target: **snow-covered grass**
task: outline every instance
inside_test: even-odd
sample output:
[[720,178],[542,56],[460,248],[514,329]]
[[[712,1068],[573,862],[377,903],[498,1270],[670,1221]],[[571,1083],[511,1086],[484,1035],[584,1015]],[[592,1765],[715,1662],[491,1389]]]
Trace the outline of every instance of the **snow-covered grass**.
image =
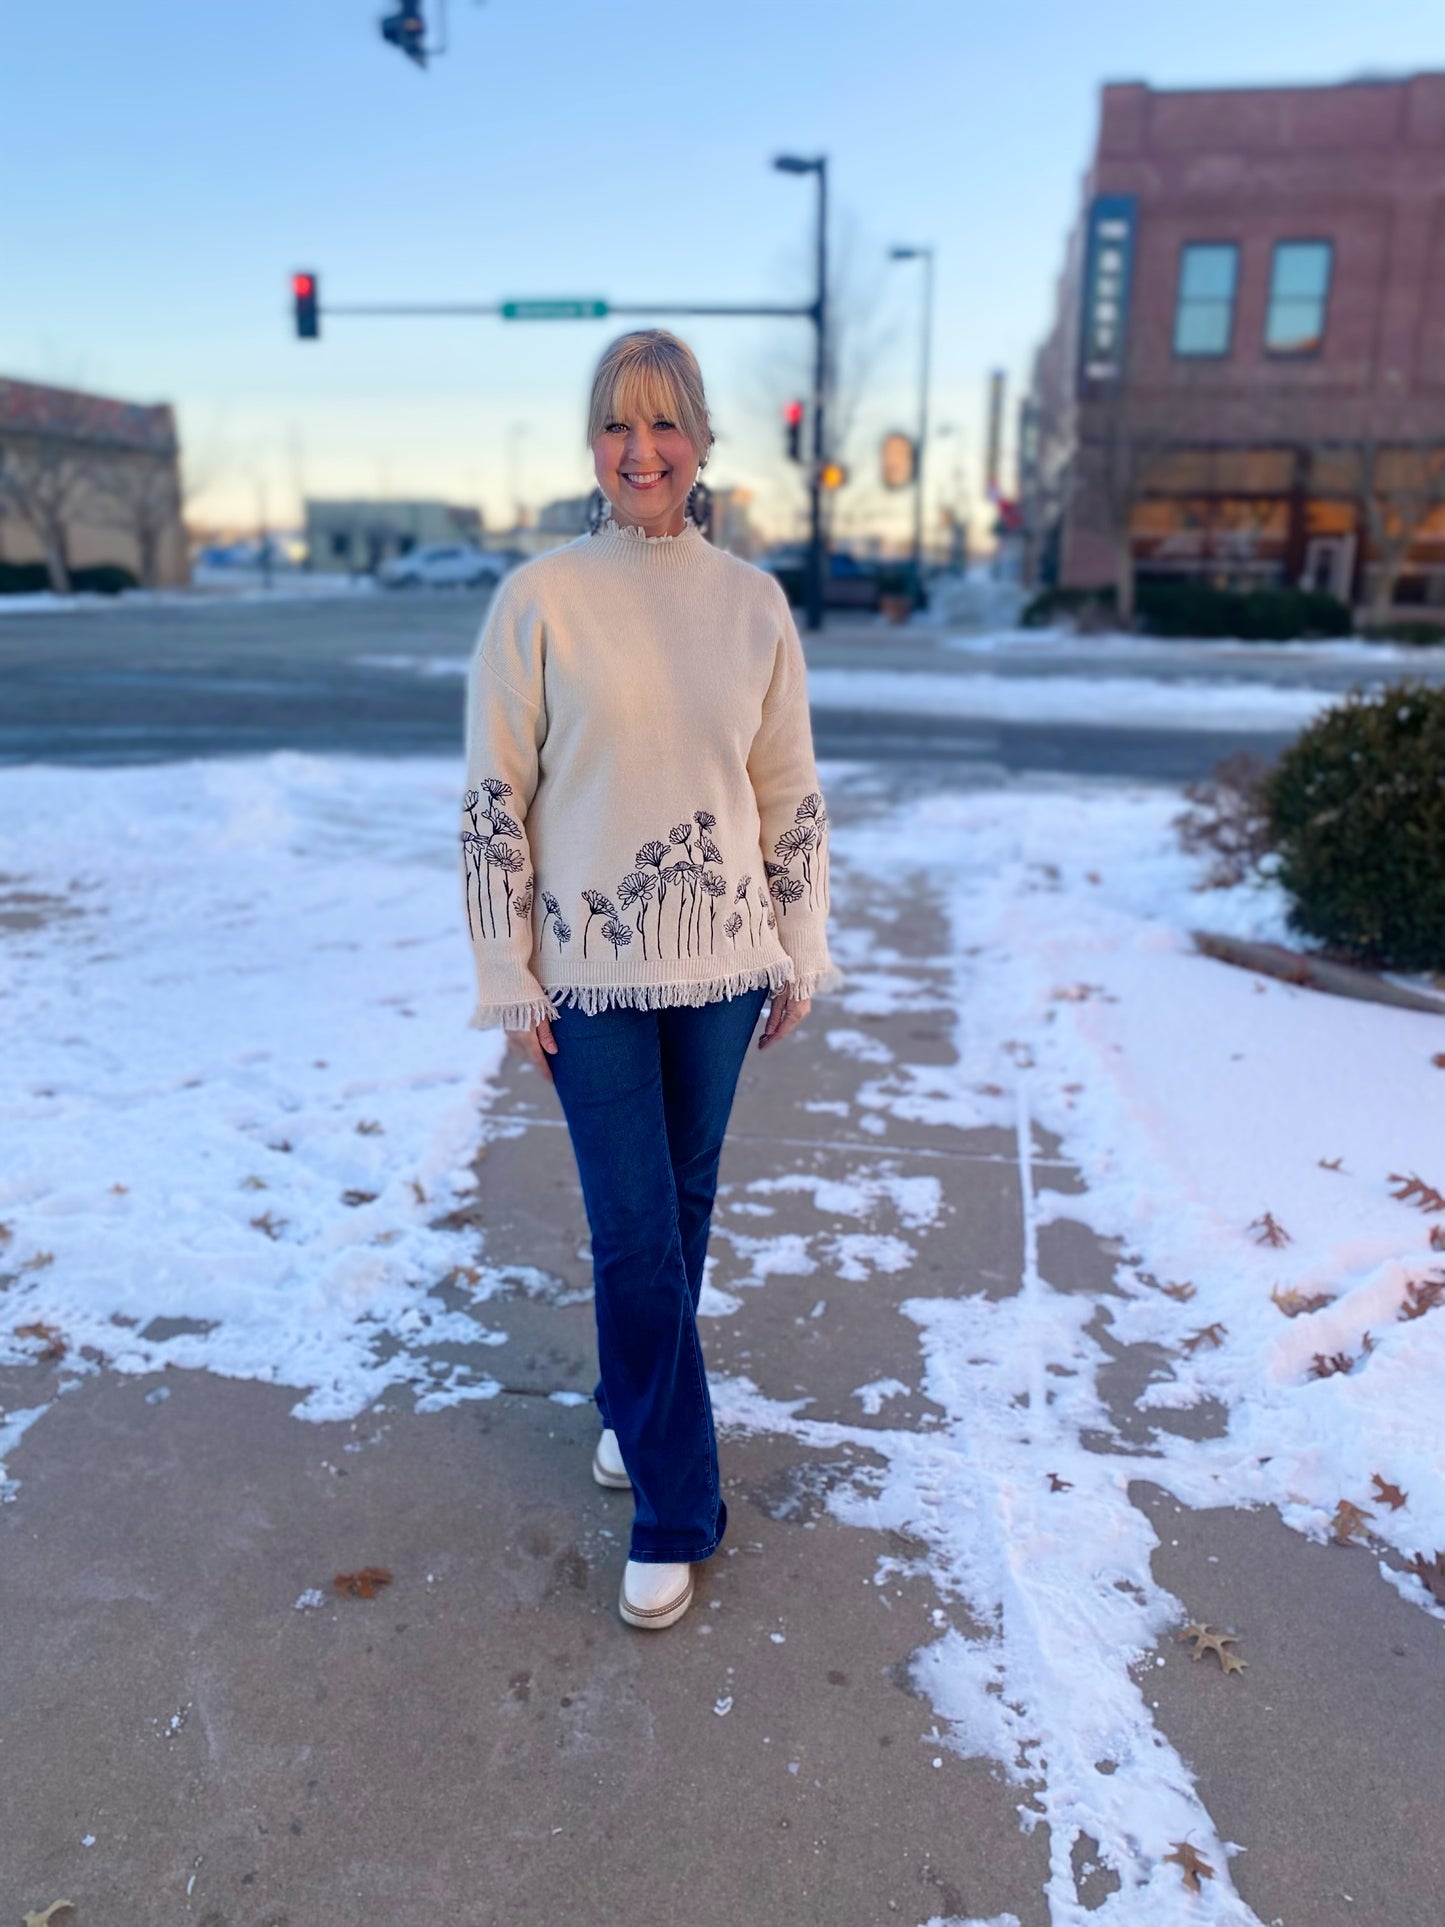
[[1326,692],[1253,683],[1152,679],[1141,676],[1103,678],[1057,675],[1038,677],[814,666],[808,673],[809,701],[815,709],[839,708],[1041,724],[1106,725],[1117,728],[1294,732],[1339,697]]
[[[1195,953],[1190,927],[1282,938],[1284,903],[1268,882],[1204,894],[1170,827],[1181,799],[1167,790],[1038,782],[999,790],[934,793],[835,829],[837,940],[851,983],[816,1011],[826,1044],[858,1067],[856,1123],[885,1149],[886,1121],[1007,1131],[1019,1171],[1022,1270],[989,1293],[970,1271],[902,1304],[918,1333],[933,1424],[895,1422],[898,1380],[857,1386],[858,1422],[810,1419],[807,1397],[774,1401],[741,1377],[717,1381],[720,1423],[867,1449],[878,1470],[829,1500],[845,1522],[909,1534],[923,1554],[882,1556],[876,1578],[922,1569],[939,1589],[938,1637],[915,1656],[913,1674],[936,1708],[932,1746],[991,1757],[1019,1786],[1024,1825],[1049,1825],[1051,1916],[1057,1927],[1251,1924],[1187,1765],[1156,1725],[1142,1665],[1182,1614],[1149,1570],[1155,1531],[1127,1488],[1146,1478],[1191,1506],[1273,1504],[1296,1530],[1323,1540],[1346,1501],[1383,1577],[1424,1613],[1445,1618],[1402,1561],[1445,1547],[1445,1306],[1408,1318],[1410,1295],[1445,1267],[1429,1236],[1445,1217],[1396,1196],[1398,1175],[1445,1188],[1445,1027],[1436,1018],[1260,980]],[[421,1409],[498,1392],[506,1342],[465,1311],[445,1312],[427,1287],[476,1250],[434,1220],[465,1193],[502,1037],[465,1028],[471,989],[453,862],[455,764],[279,756],[97,773],[26,767],[0,773],[0,874],[10,879],[3,993],[11,1103],[0,1117],[0,1269],[7,1274],[0,1362],[35,1357],[55,1331],[68,1346],[62,1387],[99,1367],[148,1372],[167,1361],[295,1387],[299,1418],[348,1417],[403,1384]],[[883,1166],[855,1145],[852,1170],[822,1176],[808,1159],[749,1185],[724,1214],[737,1292],[707,1291],[705,1312],[728,1317],[773,1275],[817,1273],[816,1319],[875,1277],[905,1274],[945,1204],[935,1167]],[[897,888],[937,895],[950,927],[947,951],[924,973],[849,918],[849,905]],[[1147,1447],[1119,1439],[1099,1382],[1113,1343],[1163,1348],[1141,1405],[1161,1426]],[[1049,1224],[1067,1217],[1123,1242],[1111,1289],[1097,1296],[1051,1271]],[[861,1025],[863,1015],[937,1008],[941,965],[956,1061],[914,1064]],[[1086,1834],[1122,1884],[1086,1916],[1069,1857]],[[812,1202],[820,1230],[771,1237],[766,1221],[782,1197]],[[1217,1870],[1196,1898],[1164,1854],[1187,1838]],[[1052,1190],[1038,1131],[1055,1134],[1086,1188]],[[522,1272],[488,1269],[484,1249],[471,1294],[482,1304]],[[0,1413],[1,1452],[47,1408]],[[1212,1419],[1194,1441],[1168,1428],[1189,1410]]]
[[275,571],[269,587],[259,571],[196,569],[190,586],[155,590],[131,590],[114,596],[82,591],[61,596],[49,591],[0,596],[0,616],[134,611],[160,608],[202,609],[252,601],[278,605],[287,601],[344,598],[377,593],[373,579],[321,572]]

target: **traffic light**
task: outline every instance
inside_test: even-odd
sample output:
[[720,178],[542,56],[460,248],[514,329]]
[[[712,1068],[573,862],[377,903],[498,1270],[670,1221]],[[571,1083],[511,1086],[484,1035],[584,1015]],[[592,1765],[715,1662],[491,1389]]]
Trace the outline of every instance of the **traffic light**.
[[844,486],[847,480],[847,471],[845,465],[831,461],[823,463],[819,470],[819,484],[825,490],[836,490]]
[[800,400],[791,400],[784,405],[783,412],[786,434],[786,452],[789,459],[795,462],[802,461],[802,434],[804,415],[804,403]]
[[419,66],[426,66],[425,25],[421,11],[421,0],[401,0],[398,11],[383,17],[379,24],[383,38],[400,49]]
[[315,339],[319,337],[319,313],[318,309],[319,289],[318,278],[314,272],[300,271],[293,275],[292,282],[295,310],[296,333],[299,339]]

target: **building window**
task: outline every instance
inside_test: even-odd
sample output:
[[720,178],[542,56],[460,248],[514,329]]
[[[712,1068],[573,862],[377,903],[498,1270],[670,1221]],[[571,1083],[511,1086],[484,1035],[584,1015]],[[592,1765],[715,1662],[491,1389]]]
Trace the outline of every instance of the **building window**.
[[1322,345],[1327,303],[1332,270],[1332,243],[1319,241],[1279,242],[1274,251],[1265,334],[1266,351],[1280,355],[1309,355],[1318,353]]
[[1238,270],[1238,246],[1232,243],[1202,243],[1186,245],[1182,251],[1174,333],[1174,351],[1177,356],[1224,356],[1229,353]]

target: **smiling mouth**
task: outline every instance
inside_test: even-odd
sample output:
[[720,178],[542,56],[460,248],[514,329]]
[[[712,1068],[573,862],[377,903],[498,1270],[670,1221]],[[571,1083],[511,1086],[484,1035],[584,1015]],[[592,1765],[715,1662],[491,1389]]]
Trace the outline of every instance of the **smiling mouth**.
[[647,489],[658,485],[669,471],[663,470],[640,472],[623,472],[622,479],[630,486],[637,489]]

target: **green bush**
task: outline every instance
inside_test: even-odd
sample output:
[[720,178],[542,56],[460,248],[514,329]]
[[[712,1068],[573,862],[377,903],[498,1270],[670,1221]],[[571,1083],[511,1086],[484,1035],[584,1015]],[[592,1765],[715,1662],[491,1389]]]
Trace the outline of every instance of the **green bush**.
[[1234,638],[1244,640],[1282,640],[1337,637],[1350,634],[1353,621],[1348,606],[1327,593],[1289,588],[1265,588],[1242,592],[1220,590],[1198,580],[1142,580],[1137,592],[1138,625],[1154,635],[1171,638]]
[[1362,632],[1366,639],[1373,641],[1398,642],[1413,646],[1429,647],[1445,644],[1445,627],[1442,623],[1415,619],[1403,619],[1367,629]]
[[1407,971],[1445,971],[1445,690],[1400,682],[1368,697],[1357,690],[1317,719],[1281,757],[1264,781],[1263,794],[1281,881],[1293,900],[1289,919],[1296,928],[1369,964]]

